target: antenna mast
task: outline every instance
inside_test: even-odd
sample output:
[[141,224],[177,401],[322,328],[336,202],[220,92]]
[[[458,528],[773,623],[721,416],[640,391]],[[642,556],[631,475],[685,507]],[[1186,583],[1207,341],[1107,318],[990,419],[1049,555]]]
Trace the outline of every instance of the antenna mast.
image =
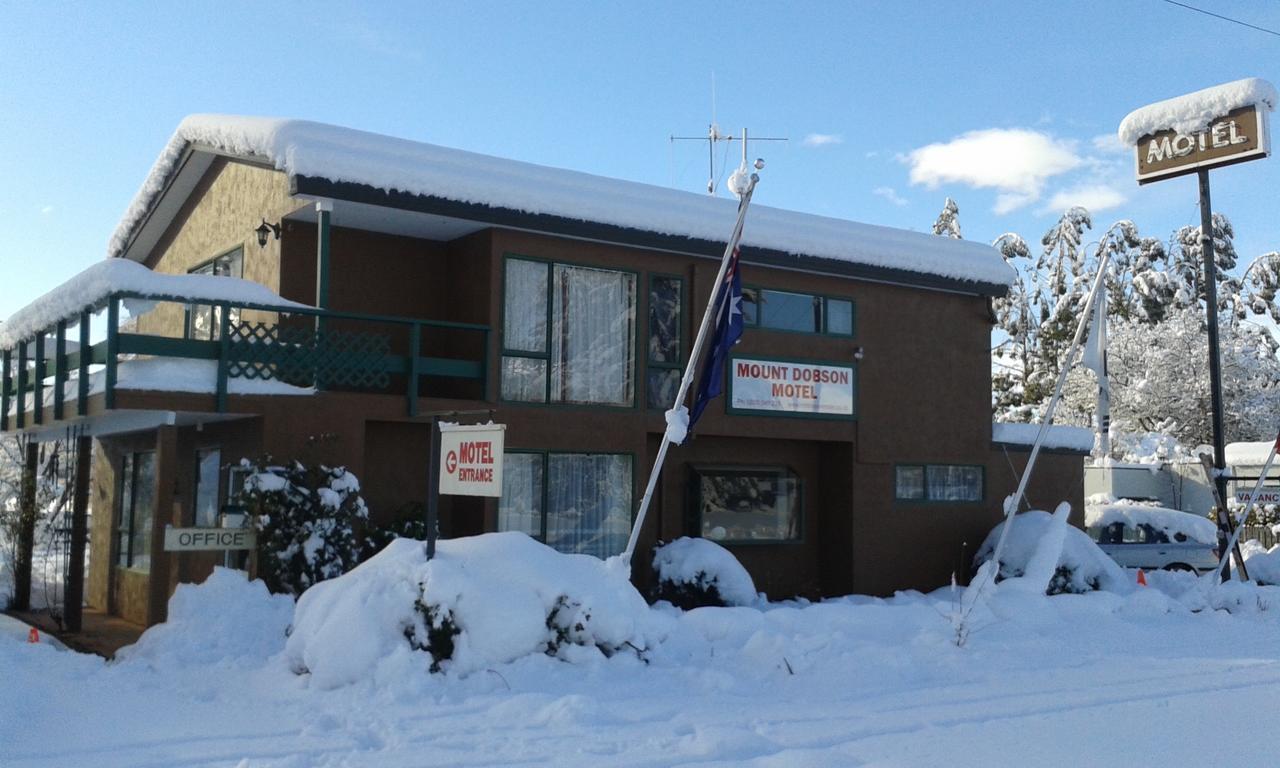
[[[707,191],[709,195],[716,196],[715,188],[716,178],[714,154],[714,150],[716,142],[730,142],[738,140],[743,142],[742,154],[744,167],[747,162],[746,130],[744,129],[741,137],[722,132],[716,120],[716,106],[715,75],[713,71],[711,84],[712,110],[711,120],[706,135],[700,136],[670,136],[671,143],[678,141],[707,141],[708,155],[708,172]],[[752,141],[789,141],[786,137],[752,137]]]

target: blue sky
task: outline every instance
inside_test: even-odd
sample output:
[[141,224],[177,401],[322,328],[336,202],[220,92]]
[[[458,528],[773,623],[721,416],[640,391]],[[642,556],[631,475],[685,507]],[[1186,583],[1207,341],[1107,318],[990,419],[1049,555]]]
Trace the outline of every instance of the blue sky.
[[[1280,80],[1280,38],[1194,13],[1159,0],[1035,3],[454,3],[372,4],[363,8],[330,3],[22,4],[0,2],[0,319],[105,254],[106,240],[179,120],[192,112],[222,112],[302,117],[534,162],[695,191],[706,186],[706,145],[669,142],[669,136],[701,134],[711,119],[714,72],[716,122],[726,131],[790,137],[791,142],[753,147],[768,162],[756,200],[766,204],[897,227],[928,229],[948,195],[958,200],[965,238],[988,241],[1009,230],[1036,242],[1066,205],[1082,202],[1095,213],[1095,235],[1117,218],[1133,218],[1143,233],[1166,238],[1178,225],[1198,223],[1194,176],[1138,188],[1132,180],[1132,157],[1111,139],[1124,114],[1143,104],[1245,76]],[[1213,172],[1214,208],[1232,217],[1242,258],[1280,249],[1280,157]],[[1280,30],[1280,4],[1198,0],[1193,5]],[[938,149],[969,133],[983,154],[980,171],[965,171]]]

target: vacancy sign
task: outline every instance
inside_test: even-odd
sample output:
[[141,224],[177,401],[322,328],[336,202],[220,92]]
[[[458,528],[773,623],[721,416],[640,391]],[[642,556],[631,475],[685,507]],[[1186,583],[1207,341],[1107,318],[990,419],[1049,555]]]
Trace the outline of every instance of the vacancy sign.
[[[1259,491],[1256,501],[1259,504],[1280,504],[1280,488],[1272,487],[1264,487]],[[1240,489],[1235,492],[1236,501],[1242,505],[1249,503],[1253,493],[1252,489],[1246,490]]]
[[494,424],[476,425],[452,425],[440,424],[441,456],[439,475],[439,493],[446,495],[500,497],[502,485],[502,465],[504,446],[505,425]]
[[854,369],[850,366],[844,366],[759,359],[735,358],[730,361],[730,408],[734,410],[775,412],[818,416],[849,417],[854,416]]

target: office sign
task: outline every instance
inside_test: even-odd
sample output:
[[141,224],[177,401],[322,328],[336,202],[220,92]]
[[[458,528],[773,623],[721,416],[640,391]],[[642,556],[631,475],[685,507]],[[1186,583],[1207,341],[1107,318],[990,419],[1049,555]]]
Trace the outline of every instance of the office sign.
[[745,358],[732,358],[729,364],[730,393],[729,406],[731,411],[743,411],[831,417],[854,417],[855,370],[852,366],[821,363]]
[[1184,134],[1169,129],[1140,137],[1136,146],[1136,178],[1140,185],[1206,169],[1266,157],[1269,153],[1269,135],[1266,111],[1250,105],[1233,110],[1211,121],[1205,129],[1196,133]]
[[166,527],[164,538],[164,551],[250,550],[256,546],[255,530],[245,528],[182,528]]
[[446,495],[500,497],[502,485],[502,462],[504,447],[505,425],[496,424],[476,425],[456,425],[440,424],[441,440],[439,479],[439,493]]

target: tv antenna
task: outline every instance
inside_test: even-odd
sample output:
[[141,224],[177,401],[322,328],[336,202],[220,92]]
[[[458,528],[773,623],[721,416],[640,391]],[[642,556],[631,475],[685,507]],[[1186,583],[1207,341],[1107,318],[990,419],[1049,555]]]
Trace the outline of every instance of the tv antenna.
[[[706,141],[708,148],[708,174],[707,193],[715,197],[716,191],[716,178],[714,151],[716,142],[732,142],[736,140],[742,141],[742,155],[744,167],[747,161],[747,130],[743,129],[741,137],[722,132],[716,121],[715,73],[712,71],[711,90],[711,119],[706,136],[670,136],[670,142],[683,141]],[[755,141],[789,141],[785,137],[751,137]]]
[[[747,155],[747,132],[744,128],[741,136],[722,132],[718,125],[713,121],[709,126],[707,134],[703,136],[670,136],[670,141],[707,141],[708,153],[708,170],[707,193],[713,196],[716,194],[716,177],[714,152],[716,142],[726,142],[741,141],[743,161],[745,164]],[[787,137],[756,137],[752,136],[750,141],[788,141]]]

